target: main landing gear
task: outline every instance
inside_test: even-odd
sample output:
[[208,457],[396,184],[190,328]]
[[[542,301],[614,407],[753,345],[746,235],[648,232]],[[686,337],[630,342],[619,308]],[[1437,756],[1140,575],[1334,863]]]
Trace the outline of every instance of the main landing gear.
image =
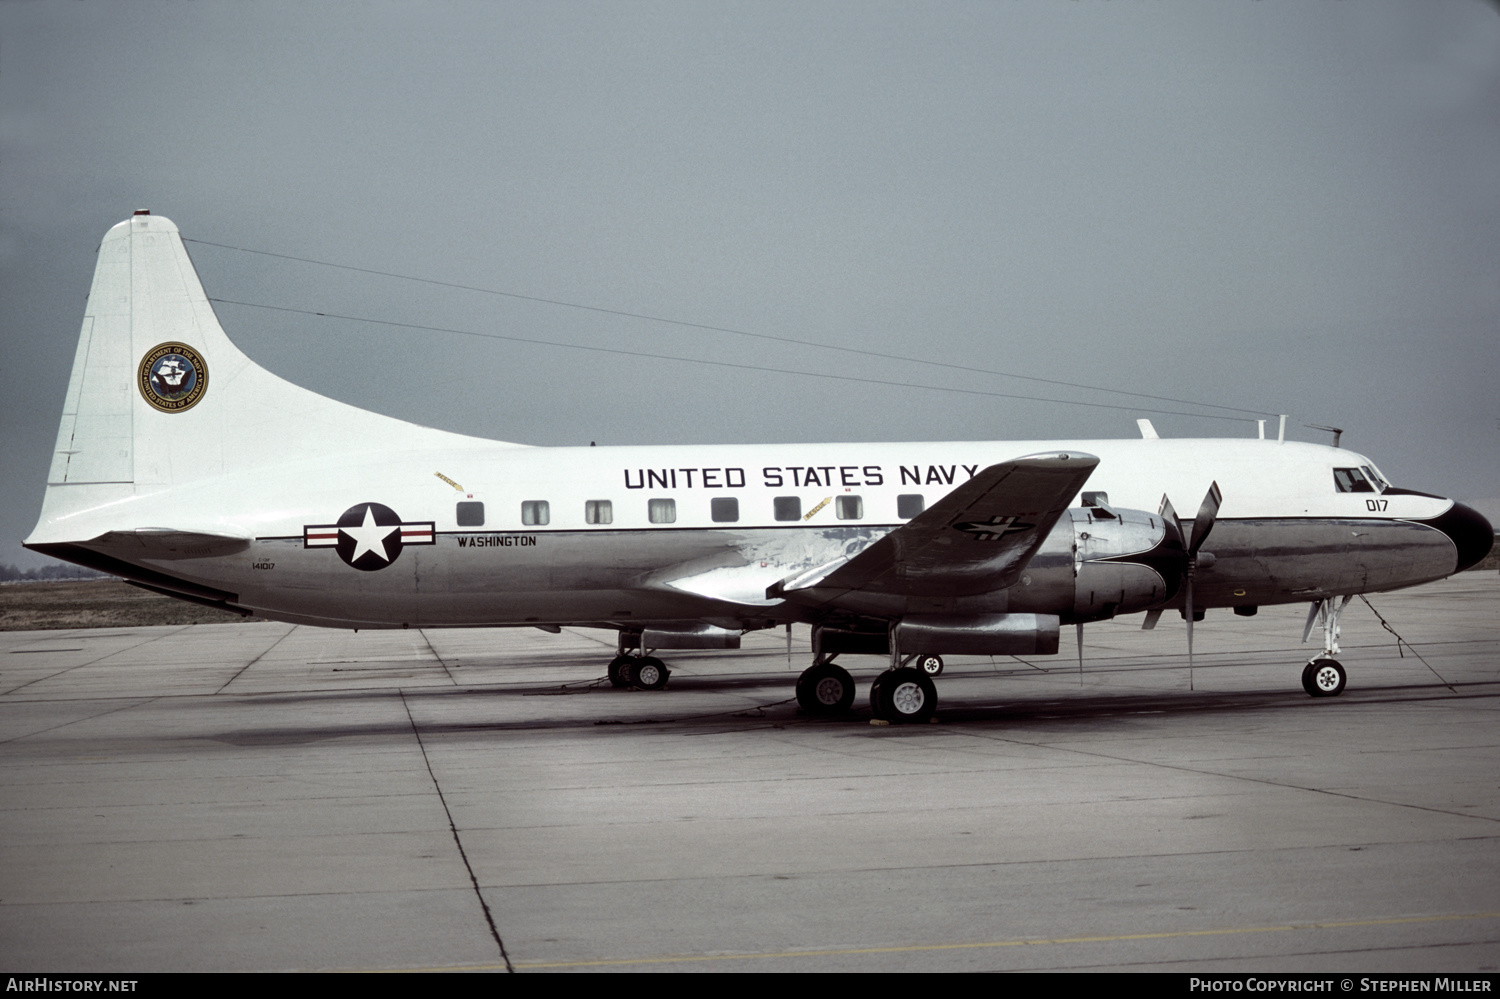
[[855,684],[851,675],[841,667],[833,664],[830,657],[819,656],[812,666],[801,674],[796,685],[796,698],[803,710],[811,715],[828,716],[843,714],[851,708],[855,697]]
[[665,686],[670,674],[664,662],[656,657],[644,656],[618,655],[608,665],[608,677],[611,685],[617,688],[631,688],[645,690],[660,690]]
[[[909,658],[905,664],[882,673],[874,679],[870,692],[870,706],[876,719],[891,723],[916,723],[929,721],[937,710],[937,691],[931,677],[941,673],[943,666],[941,658],[935,655]],[[856,693],[854,680],[848,672],[832,662],[833,656],[820,655],[811,667],[802,673],[797,682],[796,695],[799,705],[809,715],[828,717],[847,713],[852,707]]]
[[655,691],[663,689],[667,683],[670,672],[663,661],[647,654],[647,650],[637,644],[639,636],[629,636],[622,632],[619,641],[619,654],[608,664],[607,674],[612,687]]
[[1339,662],[1333,657],[1341,651],[1338,644],[1340,615],[1351,599],[1349,594],[1341,598],[1329,597],[1311,603],[1302,641],[1307,641],[1315,624],[1321,622],[1324,634],[1323,654],[1309,661],[1302,671],[1301,681],[1305,691],[1312,697],[1333,697],[1343,692],[1347,679],[1345,671]]
[[924,670],[911,667],[899,667],[888,670],[876,677],[870,692],[871,709],[877,719],[893,723],[917,723],[929,721],[935,714],[937,705],[936,686]]

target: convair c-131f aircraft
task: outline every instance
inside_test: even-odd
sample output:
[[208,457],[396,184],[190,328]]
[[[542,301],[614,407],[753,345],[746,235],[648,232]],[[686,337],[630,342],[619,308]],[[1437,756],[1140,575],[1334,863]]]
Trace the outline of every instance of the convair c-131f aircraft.
[[[104,236],[74,362],[40,520],[26,546],[176,597],[289,622],[335,627],[583,626],[616,630],[620,644],[608,673],[616,685],[660,689],[669,672],[653,650],[737,648],[743,632],[799,622],[811,625],[815,660],[797,682],[798,701],[811,714],[848,710],[856,685],[834,657],[858,653],[889,657],[870,694],[875,716],[894,722],[931,718],[943,655],[1056,654],[1060,627],[1144,612],[1147,628],[1168,608],[1192,622],[1207,608],[1310,602],[1308,629],[1321,617],[1325,649],[1302,672],[1310,695],[1338,695],[1346,678],[1335,658],[1338,615],[1351,595],[1435,581],[1480,561],[1492,546],[1493,528],[1474,510],[1448,499],[1390,486],[1369,458],[1334,447],[1270,440],[1163,440],[1148,431],[1141,440],[546,448],[479,439],[409,424],[324,398],[265,371],[240,352],[221,329],[173,222],[139,211]],[[1172,502],[1199,504],[1192,520],[1179,519]]]

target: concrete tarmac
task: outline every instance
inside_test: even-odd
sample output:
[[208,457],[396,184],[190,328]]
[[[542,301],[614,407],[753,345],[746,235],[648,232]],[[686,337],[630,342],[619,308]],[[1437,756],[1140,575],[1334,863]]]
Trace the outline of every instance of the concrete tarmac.
[[938,724],[874,727],[863,695],[881,660],[845,658],[862,687],[852,718],[820,721],[797,714],[791,683],[809,660],[806,634],[760,633],[739,653],[667,653],[673,676],[665,692],[615,691],[601,680],[614,638],[590,631],[482,630],[342,633],[273,623],[0,633],[0,970],[33,972],[324,969],[844,971],[848,970],[1497,971],[1500,955],[1500,576],[1483,571],[1370,601],[1412,647],[1403,650],[1358,597],[1343,615],[1347,692],[1335,699],[1311,699],[1300,688],[1304,607],[1267,608],[1248,620],[1215,610],[1196,631],[1197,661],[1190,678],[1180,618],[1143,633],[1139,617],[1087,627],[1081,674],[1066,628],[1063,656],[1035,660],[954,658],[941,678]]

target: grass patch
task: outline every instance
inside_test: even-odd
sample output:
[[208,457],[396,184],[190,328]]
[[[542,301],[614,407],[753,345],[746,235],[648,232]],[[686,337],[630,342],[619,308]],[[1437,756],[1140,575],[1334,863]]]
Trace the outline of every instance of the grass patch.
[[261,620],[171,598],[140,589],[113,578],[89,580],[0,583],[0,631],[41,630],[235,622]]

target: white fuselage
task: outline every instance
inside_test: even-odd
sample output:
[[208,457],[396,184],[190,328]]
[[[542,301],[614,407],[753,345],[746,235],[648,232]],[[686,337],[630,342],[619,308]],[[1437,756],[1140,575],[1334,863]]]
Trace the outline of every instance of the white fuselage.
[[[1155,511],[1164,494],[1187,512],[1216,480],[1224,497],[1210,549],[1217,561],[1200,577],[1198,607],[1303,601],[1330,593],[1409,586],[1453,572],[1453,544],[1439,531],[1412,525],[1444,513],[1452,501],[1423,495],[1337,492],[1333,468],[1370,466],[1360,455],[1324,446],[1257,440],[1121,440],[1105,441],[583,448],[464,447],[413,454],[352,453],[336,462],[323,457],[140,492],[68,518],[69,542],[163,525],[246,539],[247,547],[231,554],[141,559],[141,565],[234,596],[233,605],[276,618],[347,627],[597,623],[623,625],[654,620],[711,620],[745,626],[805,618],[802,608],[764,595],[770,584],[860,550],[903,523],[899,497],[918,497],[925,508],[988,465],[1045,449],[1094,454],[1101,460],[1083,491],[1104,493],[1113,508]],[[407,525],[432,525],[415,543],[361,555],[366,569],[346,564],[333,544],[309,544],[309,527],[334,528],[347,509],[380,503]],[[1076,566],[1074,527],[1062,521],[1035,560]],[[1029,598],[1030,577],[1002,602],[1010,608],[1072,611],[1072,595]],[[715,520],[715,500],[733,499],[733,519]],[[777,520],[777,500],[795,500],[795,519]]]

